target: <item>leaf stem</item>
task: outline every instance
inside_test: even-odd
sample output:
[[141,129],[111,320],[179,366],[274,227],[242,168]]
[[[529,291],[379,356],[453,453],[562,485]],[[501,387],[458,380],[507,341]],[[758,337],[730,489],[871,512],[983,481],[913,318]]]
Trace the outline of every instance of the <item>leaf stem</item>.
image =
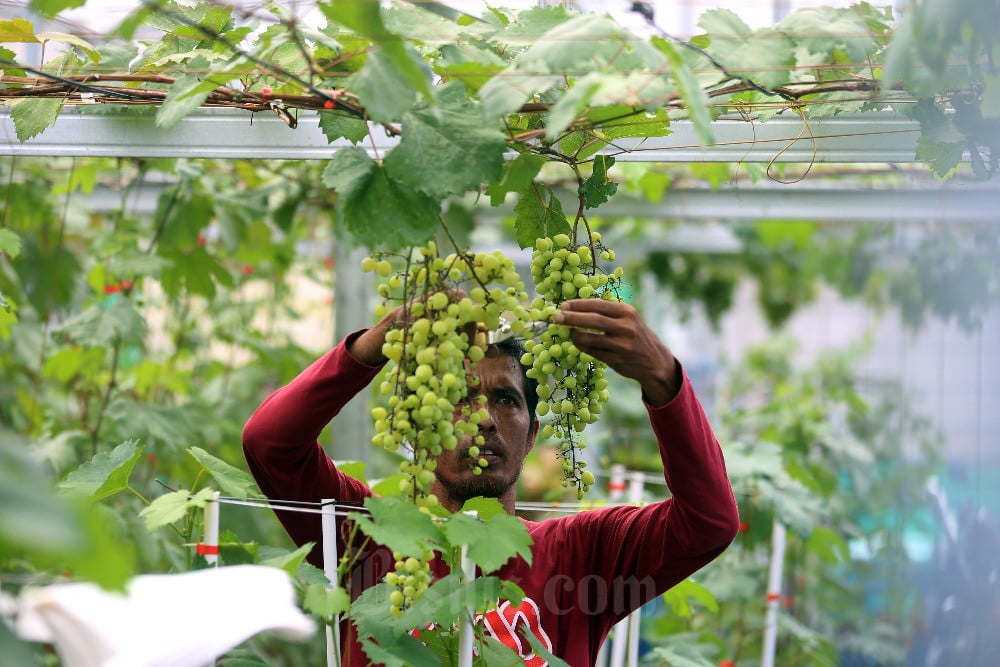
[[151,501],[144,497],[140,492],[130,485],[126,485],[126,489],[138,498],[141,502],[147,506],[151,504]]
[[110,401],[111,394],[117,384],[116,378],[120,355],[123,344],[123,340],[121,335],[116,335],[112,347],[112,360],[109,381],[105,388],[94,424],[91,430],[92,457],[97,454],[99,434],[103,419]]

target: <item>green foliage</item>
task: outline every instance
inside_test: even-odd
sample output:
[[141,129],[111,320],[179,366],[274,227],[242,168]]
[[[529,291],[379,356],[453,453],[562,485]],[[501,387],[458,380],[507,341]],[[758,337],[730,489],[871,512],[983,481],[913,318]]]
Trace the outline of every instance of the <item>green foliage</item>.
[[22,99],[11,104],[11,117],[15,124],[15,132],[18,138],[22,143],[38,135],[55,123],[64,103],[62,99],[43,99]]
[[394,247],[399,243],[418,244],[427,240],[436,230],[440,212],[440,203],[425,194],[413,191],[410,187],[390,177],[385,167],[376,163],[363,149],[355,147],[340,149],[327,164],[323,177],[326,185],[337,190],[343,222],[346,228],[359,243],[371,248]]
[[213,496],[214,492],[211,488],[205,488],[193,495],[191,491],[183,489],[165,494],[156,499],[140,512],[139,516],[144,519],[146,528],[151,531],[176,522],[187,517],[190,509],[199,508],[204,508],[206,502]]
[[142,448],[134,441],[125,441],[109,453],[101,453],[69,474],[57,487],[70,494],[102,500],[127,489],[132,472],[142,453]]
[[212,477],[222,491],[228,495],[244,500],[251,496],[258,497],[263,496],[252,477],[243,469],[237,468],[214,456],[199,447],[192,447],[188,449],[188,453],[199,462],[202,466]]
[[487,519],[473,518],[463,514],[456,515],[445,524],[444,532],[451,544],[469,544],[468,556],[478,564],[484,573],[489,574],[499,569],[512,557],[520,556],[530,564],[531,560],[531,541],[519,520],[504,513],[497,513]]
[[515,236],[520,248],[532,247],[536,239],[542,237],[550,237],[560,233],[569,233],[571,228],[562,208],[560,200],[549,186],[538,182],[532,182],[526,185],[514,210],[515,216]]
[[320,584],[312,584],[308,588],[303,599],[303,608],[313,614],[325,619],[330,619],[349,610],[351,602],[350,597],[346,590],[340,587],[329,588],[328,586]]

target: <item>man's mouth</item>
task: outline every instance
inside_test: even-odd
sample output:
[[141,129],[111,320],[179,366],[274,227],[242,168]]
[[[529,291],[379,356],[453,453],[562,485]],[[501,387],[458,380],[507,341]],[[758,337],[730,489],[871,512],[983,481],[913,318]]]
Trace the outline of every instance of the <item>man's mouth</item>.
[[491,465],[500,462],[504,457],[504,450],[498,446],[492,446],[488,444],[485,444],[478,447],[479,453],[476,459],[484,459]]

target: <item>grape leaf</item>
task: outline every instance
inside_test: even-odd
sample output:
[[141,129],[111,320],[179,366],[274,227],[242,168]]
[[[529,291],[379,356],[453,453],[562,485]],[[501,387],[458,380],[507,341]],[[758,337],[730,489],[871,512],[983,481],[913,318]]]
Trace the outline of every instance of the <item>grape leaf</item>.
[[312,550],[315,544],[314,542],[306,542],[293,551],[285,553],[262,560],[259,564],[284,570],[290,577],[294,578],[299,568]]
[[392,37],[382,21],[380,3],[373,0],[363,0],[358,2],[320,3],[319,8],[325,17],[338,23],[361,35],[369,37],[375,40],[380,40]]
[[15,134],[22,143],[36,136],[55,123],[64,103],[63,98],[26,98],[9,103],[11,110],[11,117],[15,127]]
[[48,18],[53,18],[60,12],[64,10],[77,8],[83,6],[87,0],[30,0],[30,6],[32,10]]
[[493,637],[488,635],[484,635],[481,642],[477,643],[476,650],[486,665],[495,665],[503,667],[516,667],[525,664],[525,660],[514,650]]
[[530,564],[532,557],[530,548],[532,541],[524,525],[516,518],[506,514],[496,514],[486,521],[461,513],[455,515],[444,524],[444,531],[451,545],[468,544],[468,556],[478,564],[485,573],[491,573],[501,568],[510,558],[521,556]]
[[499,180],[495,180],[487,186],[486,193],[490,198],[492,206],[499,206],[504,203],[507,194],[511,192],[521,192],[532,183],[542,167],[547,162],[546,157],[532,153],[523,153],[516,158],[505,163],[502,175]]
[[713,39],[722,37],[732,39],[749,37],[753,31],[732,9],[714,9],[704,12],[698,20],[698,24]]
[[[606,16],[595,14],[580,14],[550,29],[516,58],[515,65],[520,72],[555,73],[559,74],[572,73],[582,74],[588,72],[607,69],[609,63],[616,62],[621,53],[629,47],[645,50],[643,46],[623,28]],[[654,60],[646,63],[655,67],[658,63]]]
[[710,36],[711,41],[705,49],[733,75],[756,82],[769,90],[789,80],[789,72],[794,63],[794,46],[790,39],[772,29],[764,29],[754,32],[732,11],[725,8],[706,11],[697,22]]
[[207,486],[192,497],[190,490],[184,489],[162,495],[154,500],[140,512],[139,517],[144,520],[147,530],[151,532],[184,518],[190,508],[204,508],[205,504],[210,500],[216,491]]
[[[204,80],[191,76],[180,77],[171,85],[166,97],[156,113],[155,124],[162,129],[171,129],[181,120],[199,108],[212,91],[217,86],[210,77]],[[199,57],[192,60],[189,67],[197,67],[199,62],[203,68],[207,63],[203,58]]]
[[427,100],[433,99],[429,83],[430,71],[412,47],[397,39],[380,42],[369,51],[364,66],[349,79],[347,86],[358,96],[368,115],[373,121],[380,122],[396,121],[416,103],[419,93]]
[[128,488],[129,478],[143,450],[135,440],[129,440],[120,444],[108,453],[100,453],[74,470],[61,482],[57,485],[61,491],[74,495],[91,497],[95,500],[102,500]]
[[[20,68],[5,64],[0,68],[0,72],[7,75],[14,76],[26,76],[24,70]],[[17,54],[13,51],[2,46],[0,46],[0,59],[8,61],[12,63],[17,60]]]
[[562,79],[558,74],[532,74],[520,72],[513,68],[509,68],[491,79],[480,89],[479,95],[485,114],[489,118],[497,118],[518,111],[527,100],[531,98],[534,93],[545,91],[560,84]]
[[500,593],[501,586],[499,578],[488,576],[479,577],[465,582],[454,573],[434,582],[417,600],[400,620],[405,622],[407,628],[418,627],[426,627],[432,623],[442,627],[451,627],[468,614],[469,609],[480,610],[496,602]]
[[501,514],[506,515],[506,511],[501,503],[495,498],[491,498],[478,496],[464,502],[460,512],[467,512],[474,511],[479,519],[487,521],[496,515]]
[[96,63],[101,60],[100,54],[95,47],[85,40],[75,35],[61,32],[42,32],[36,34],[36,38],[42,43],[49,42],[55,42],[65,44],[76,47],[83,51],[92,62]]
[[159,255],[170,263],[161,271],[161,283],[165,292],[169,295],[175,297],[185,288],[189,294],[205,296],[210,299],[215,296],[217,284],[227,287],[235,285],[232,275],[227,268],[200,246],[196,246],[187,252],[159,251]]
[[342,200],[354,196],[364,189],[366,183],[370,178],[376,167],[376,163],[365,150],[359,147],[349,147],[338,150],[329,161],[324,169],[322,176],[323,183],[328,187],[336,190]]
[[955,171],[961,162],[966,149],[966,142],[950,142],[938,141],[926,135],[921,135],[917,140],[916,152],[915,157],[920,160],[924,160],[930,162],[932,170],[936,177],[943,180]]
[[526,639],[531,646],[534,654],[544,660],[548,667],[570,667],[570,665],[550,652],[542,643],[540,639],[531,631],[527,629],[527,625],[521,625],[520,636]]
[[135,308],[131,300],[126,298],[117,298],[112,303],[104,302],[90,306],[73,316],[58,327],[57,331],[72,340],[85,346],[110,346],[116,341],[140,343],[144,336],[146,324],[145,320]]
[[15,258],[19,255],[21,248],[21,239],[16,233],[6,228],[0,228],[0,252],[7,254],[11,259]]
[[363,483],[366,483],[366,479],[365,472],[367,465],[364,461],[335,461],[335,465],[338,471]]
[[514,21],[508,24],[502,32],[497,35],[493,41],[514,46],[529,46],[535,43],[551,30],[570,19],[573,15],[562,4],[548,6],[538,6],[518,13]]
[[673,74],[679,85],[680,93],[699,140],[705,144],[714,144],[714,137],[711,128],[712,117],[709,110],[711,106],[707,96],[695,77],[694,73],[686,64],[677,50],[670,42],[654,37],[654,42],[667,57]]
[[34,33],[34,28],[31,22],[21,18],[15,18],[10,20],[0,21],[0,42],[8,43],[10,42],[37,43],[38,41]]
[[414,504],[397,497],[369,497],[364,502],[371,515],[352,514],[352,518],[362,532],[370,537],[378,544],[383,545],[406,556],[421,556],[429,541],[438,544],[445,544],[444,535],[428,515],[424,513]]
[[849,547],[846,541],[834,530],[821,526],[814,526],[810,534],[806,546],[808,553],[816,555],[827,564],[831,566],[836,566],[847,561],[849,557]]
[[536,239],[540,237],[550,237],[559,233],[571,233],[571,227],[563,211],[561,203],[550,187],[542,183],[533,182],[522,191],[520,199],[514,208],[515,217],[515,237],[521,249],[533,246]]
[[789,14],[776,25],[776,29],[794,38],[798,49],[804,48],[815,54],[822,54],[823,61],[828,61],[836,51],[845,51],[849,63],[863,63],[869,60],[874,45],[874,36],[863,18],[851,10],[828,7],[800,8]]
[[306,590],[303,600],[303,606],[306,611],[324,619],[330,619],[349,610],[351,603],[350,596],[344,588],[338,587],[329,588],[320,584],[311,584]]
[[107,408],[107,421],[125,432],[136,434],[144,440],[174,447],[192,438],[192,422],[190,414],[193,408],[189,407],[165,404],[140,402],[125,394],[114,397]]
[[387,667],[440,667],[441,661],[427,646],[410,634],[403,633],[397,636],[387,638],[379,637],[378,644],[369,639],[362,639],[362,647],[366,655],[373,663]]
[[714,614],[719,611],[719,605],[714,595],[706,588],[690,578],[680,582],[663,594],[663,599],[671,609],[672,613],[683,618],[692,618],[693,614],[689,600],[693,598]]
[[386,667],[440,667],[441,662],[429,648],[409,633],[415,625],[408,625],[408,616],[397,618],[391,616],[386,613],[390,588],[387,584],[381,583],[366,589],[351,605],[350,617],[358,629],[358,636],[371,638],[362,640],[362,645],[369,658]]
[[324,184],[338,190],[340,211],[344,224],[357,242],[371,248],[402,247],[423,242],[432,235],[439,222],[440,202],[395,181],[387,176],[383,167],[377,164],[360,147],[349,147],[337,151],[326,166],[322,176]]
[[505,138],[499,126],[485,123],[477,107],[470,105],[460,106],[453,101],[455,89],[463,89],[460,84],[447,84],[438,107],[406,113],[403,117],[404,134],[400,143],[385,157],[384,166],[389,178],[434,198],[441,199],[450,194],[460,194],[469,189],[478,189],[482,183],[494,180],[500,176],[504,162]]
[[582,185],[586,208],[595,208],[607,202],[617,191],[618,183],[609,179],[607,173],[608,169],[615,164],[615,157],[599,155],[594,158],[592,173]]
[[546,138],[550,141],[555,141],[561,133],[573,123],[590,102],[591,98],[600,87],[599,79],[601,75],[597,73],[588,73],[579,79],[553,106],[549,112],[546,124]]
[[405,479],[409,479],[407,474],[400,472],[396,472],[371,485],[373,494],[379,496],[387,496],[399,493],[400,486],[400,482]]
[[356,144],[368,135],[368,124],[362,119],[337,113],[325,112],[319,113],[319,127],[330,144],[340,138],[344,138]]
[[257,484],[248,473],[231,465],[196,446],[192,446],[186,451],[212,476],[223,492],[244,501],[248,496],[262,496]]

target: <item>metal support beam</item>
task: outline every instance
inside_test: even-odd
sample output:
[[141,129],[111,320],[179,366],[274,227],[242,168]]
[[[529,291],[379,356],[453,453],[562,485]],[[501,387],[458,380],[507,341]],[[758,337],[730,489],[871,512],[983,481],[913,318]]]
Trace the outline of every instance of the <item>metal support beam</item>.
[[[659,203],[620,194],[591,214],[608,218],[632,217],[653,220],[701,221],[778,220],[818,220],[835,223],[876,222],[903,223],[946,222],[953,223],[1000,223],[1000,182],[971,183],[967,182],[941,183],[929,180],[918,182],[909,182],[894,188],[870,188],[855,182],[839,188],[803,184],[787,185],[760,183],[724,187],[718,190],[690,187],[673,188]],[[87,195],[73,194],[70,205],[75,209],[103,212],[120,210],[124,204],[120,191],[99,187]],[[155,209],[157,199],[165,184],[145,184],[124,201],[125,209],[133,214],[151,214]],[[511,202],[494,208],[470,196],[466,201],[480,220],[492,222],[513,214]],[[576,193],[559,190],[559,196],[567,210]]]
[[[53,126],[23,144],[17,140],[9,110],[0,110],[0,155],[35,156],[72,156],[306,159],[327,159],[339,148],[350,144],[343,140],[329,144],[318,126],[318,115],[305,113],[293,131],[274,115],[226,109],[203,109],[184,119],[169,131],[157,127],[152,113],[92,113],[84,106],[65,109]],[[879,112],[811,120],[807,127],[798,116],[772,118],[763,124],[734,119],[718,119],[712,126],[716,143],[703,146],[689,121],[673,121],[670,136],[641,139],[620,139],[603,151],[622,161],[655,162],[856,163],[913,163],[919,125],[895,113]],[[361,142],[369,151],[383,153],[399,141],[377,129],[373,130],[375,146]]]

